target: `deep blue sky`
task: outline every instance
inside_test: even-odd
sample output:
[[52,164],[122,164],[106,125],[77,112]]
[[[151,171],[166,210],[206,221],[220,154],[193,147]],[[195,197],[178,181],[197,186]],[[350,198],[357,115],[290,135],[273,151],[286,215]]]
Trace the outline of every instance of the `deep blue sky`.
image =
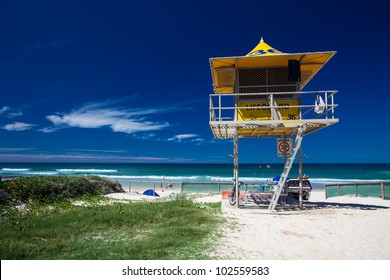
[[[305,137],[303,149],[306,163],[339,162],[389,162],[390,57],[387,53],[390,48],[389,30],[390,21],[385,1],[227,1],[154,1],[150,0],[130,1],[42,1],[0,1],[0,161],[135,162],[231,162],[232,140],[214,140],[208,124],[208,95],[213,92],[208,58],[213,57],[246,55],[259,41],[261,36],[274,48],[286,52],[334,51],[338,52],[307,86],[304,90],[320,90],[335,89],[339,91],[336,101],[340,106],[336,112],[340,123]],[[276,157],[276,139],[240,139],[240,162],[261,163],[282,162]]]

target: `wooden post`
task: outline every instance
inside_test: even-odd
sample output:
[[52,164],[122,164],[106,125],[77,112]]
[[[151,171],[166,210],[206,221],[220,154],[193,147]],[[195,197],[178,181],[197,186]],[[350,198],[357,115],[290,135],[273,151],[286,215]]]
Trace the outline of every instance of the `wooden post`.
[[381,182],[382,197],[383,201],[385,198],[385,193],[384,182]]
[[177,183],[179,184],[180,188],[180,192],[181,194],[184,190],[184,183],[182,182]]
[[358,197],[358,187],[357,183],[354,183],[355,187],[355,197]]

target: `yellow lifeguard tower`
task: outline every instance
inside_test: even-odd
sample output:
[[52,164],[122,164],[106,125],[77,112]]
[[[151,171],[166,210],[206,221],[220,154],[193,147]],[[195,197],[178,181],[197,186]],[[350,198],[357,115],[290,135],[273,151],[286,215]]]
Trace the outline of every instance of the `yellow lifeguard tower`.
[[[210,58],[210,65],[213,82],[214,93],[210,95],[210,126],[215,138],[234,138],[234,179],[237,196],[238,194],[238,138],[256,138],[271,137],[278,138],[295,137],[294,145],[287,152],[285,149],[285,167],[269,205],[269,210],[274,210],[279,198],[297,153],[301,146],[303,136],[339,122],[335,115],[335,109],[338,105],[334,103],[335,90],[311,91],[301,91],[316,74],[333,56],[337,52],[284,53],[273,48],[261,39],[260,43],[245,56]],[[300,166],[300,178],[302,173]]]

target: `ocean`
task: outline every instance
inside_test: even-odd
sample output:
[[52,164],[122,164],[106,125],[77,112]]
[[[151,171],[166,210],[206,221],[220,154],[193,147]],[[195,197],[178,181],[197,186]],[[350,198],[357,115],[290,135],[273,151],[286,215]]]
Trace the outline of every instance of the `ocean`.
[[[233,164],[148,164],[98,163],[94,164],[90,163],[0,163],[0,176],[27,176],[50,175],[95,175],[119,181],[135,180],[154,181],[189,182],[232,182],[233,176]],[[390,180],[390,164],[303,164],[303,174],[308,175],[313,187],[319,187],[327,183],[365,181],[372,181]],[[239,169],[239,180],[252,183],[267,181],[282,173],[283,169],[283,164],[262,165],[254,164],[240,164]],[[298,177],[298,165],[294,165],[289,174],[290,178]]]

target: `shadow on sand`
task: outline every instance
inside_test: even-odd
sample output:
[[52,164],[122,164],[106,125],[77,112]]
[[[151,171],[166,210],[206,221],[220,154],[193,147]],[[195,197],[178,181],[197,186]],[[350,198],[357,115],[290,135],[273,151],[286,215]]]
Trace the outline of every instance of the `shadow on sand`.
[[330,202],[329,202],[305,202],[303,207],[314,208],[318,209],[321,208],[343,209],[366,210],[390,209],[389,208],[389,207],[384,206],[367,204],[353,203]]
[[[353,203],[331,202],[315,202],[305,201],[303,204],[303,210],[309,211],[319,209],[338,209],[361,210],[369,210],[390,209],[390,207],[370,204]],[[281,205],[278,205],[274,211],[278,212],[301,211],[300,207],[299,209],[298,201]],[[268,203],[249,203],[247,204],[241,204],[239,209],[261,209],[265,210],[268,209]]]

